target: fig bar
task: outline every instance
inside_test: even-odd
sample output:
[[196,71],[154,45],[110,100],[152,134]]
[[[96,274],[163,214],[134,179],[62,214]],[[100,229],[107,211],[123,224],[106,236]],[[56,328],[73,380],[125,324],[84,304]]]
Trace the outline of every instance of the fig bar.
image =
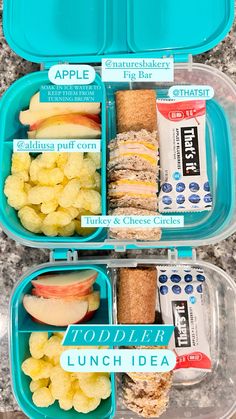
[[203,298],[205,277],[202,270],[197,268],[176,267],[164,266],[159,268],[159,275],[158,282],[162,319],[165,324],[174,324],[175,328],[173,336],[171,339],[169,348],[175,350],[177,357],[177,361],[176,370],[185,369],[189,369],[207,371],[211,371],[211,356],[205,328]]
[[145,129],[150,132],[156,131],[157,127],[156,100],[156,94],[155,90],[124,90],[116,93],[117,124],[117,128],[119,133],[131,131],[139,131]]
[[206,122],[206,102],[201,100],[179,102],[168,100],[157,100],[158,117],[160,140],[161,191],[159,198],[159,212],[186,212],[212,210],[212,198],[207,173],[206,148],[205,136]]
[[154,268],[149,268],[143,267],[141,268],[121,268],[119,272],[118,299],[118,323],[125,324],[152,324],[155,320],[156,299],[157,291],[157,270]]

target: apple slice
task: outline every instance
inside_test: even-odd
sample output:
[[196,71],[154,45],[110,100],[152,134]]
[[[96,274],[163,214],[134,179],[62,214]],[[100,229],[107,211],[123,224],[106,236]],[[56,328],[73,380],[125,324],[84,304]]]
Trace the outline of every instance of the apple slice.
[[39,296],[37,297],[52,298],[59,298],[72,299],[76,297],[79,298],[87,297],[89,295],[93,292],[93,287],[91,287],[80,291],[78,295],[64,296],[55,296],[55,293],[51,293],[47,290],[38,288],[32,288],[32,292],[31,290],[32,295]]
[[83,138],[99,138],[101,135],[101,127],[98,123],[91,119],[86,116],[76,113],[72,114],[64,115],[58,115],[50,117],[40,122],[39,123],[35,134],[35,138],[38,139],[50,138],[51,139],[59,139],[66,138],[70,139]]
[[92,311],[96,311],[99,308],[100,304],[100,292],[98,291],[94,291],[84,296],[73,296],[65,297],[64,299],[68,300],[66,301],[71,301],[75,299],[80,300],[84,300],[88,301],[88,312]]
[[74,297],[77,298],[83,299],[87,298],[88,304],[88,310],[85,316],[81,321],[82,323],[87,322],[91,320],[100,306],[100,292],[98,291],[94,291],[94,292],[90,294],[86,297]]
[[50,298],[51,297],[63,297],[77,295],[77,296],[89,294],[89,290],[90,290],[97,277],[98,272],[94,270],[79,270],[81,271],[76,271],[65,274],[58,274],[40,275],[37,279],[32,281],[32,284],[41,296]]
[[88,311],[84,317],[81,321],[81,322],[85,323],[91,320],[94,316],[96,312],[96,310],[92,311]]
[[[87,292],[85,295],[79,295],[69,296],[63,297],[63,299],[67,301],[72,301],[76,299],[79,300],[83,300],[88,301],[88,312],[94,312],[99,309],[100,303],[100,292],[98,291],[94,291],[91,287],[88,294]],[[42,297],[50,299],[51,298],[62,298],[62,297],[55,297],[55,295],[47,295],[49,294],[44,295],[44,293],[41,293],[40,290],[33,288],[32,291],[32,295],[35,296]]]
[[99,291],[95,291],[87,295],[87,297],[80,297],[82,301],[84,298],[84,300],[87,299],[88,303],[88,312],[94,312],[99,309],[100,303],[100,293]]
[[52,109],[48,109],[36,110],[36,111],[29,109],[30,110],[21,111],[19,116],[20,122],[24,125],[28,125],[33,126],[41,121],[53,116],[64,114],[79,113],[92,119],[99,123],[100,121],[99,115],[100,111],[100,105],[98,109],[90,107],[86,108],[85,106],[79,108],[80,110],[68,108],[65,107],[61,109],[56,108],[58,107],[53,107]]
[[29,131],[27,132],[28,138],[29,139],[35,139],[36,137],[36,131]]
[[33,288],[32,293],[32,295],[40,296],[46,298],[58,298],[75,297],[73,296],[81,297],[86,296],[91,293],[91,281],[90,281],[79,284],[75,288],[75,284],[72,288],[66,287],[63,289],[60,287],[55,286],[48,288],[49,287],[40,286],[36,288]]
[[40,96],[38,91],[36,94],[32,96],[29,107],[31,111],[38,111],[47,112],[46,118],[50,116],[49,113],[55,111],[54,115],[65,113],[76,113],[76,112],[80,113],[99,114],[100,112],[100,102],[69,102],[65,103],[61,102],[57,103],[51,102],[40,102]]
[[[98,113],[96,108],[92,114],[93,109],[88,108],[86,112],[86,108],[82,107],[81,111],[75,110],[77,109],[63,108],[64,109],[53,108],[50,110],[45,109],[43,110],[33,111],[29,109],[30,110],[21,111],[19,116],[20,122],[24,125],[26,125],[33,126],[41,121],[48,119],[50,117],[58,115],[65,114],[79,113],[92,119],[96,122],[100,122],[99,114],[100,110],[100,106],[99,108],[99,112]],[[91,113],[89,112],[88,112],[90,109]]]
[[[43,118],[45,119],[40,119],[38,120],[34,123],[30,124],[30,132],[35,131],[37,131],[41,127],[44,122],[46,123],[47,119],[50,119],[48,118]],[[87,114],[79,114],[82,116],[90,119],[96,123],[100,125],[101,121],[99,115]],[[65,117],[65,120],[66,118],[68,116],[63,114],[62,116],[66,116]],[[58,116],[59,119],[61,117],[61,115],[56,115]],[[79,115],[77,113],[73,115],[77,115],[75,116]],[[71,118],[71,113],[70,116]]]
[[46,299],[42,297],[38,297],[30,295],[25,295],[23,299],[23,305],[26,311],[35,319],[39,322],[54,326],[66,326],[70,324],[74,324],[78,323],[83,319],[84,319],[88,310],[88,302],[85,300],[75,300],[67,301],[63,299]]

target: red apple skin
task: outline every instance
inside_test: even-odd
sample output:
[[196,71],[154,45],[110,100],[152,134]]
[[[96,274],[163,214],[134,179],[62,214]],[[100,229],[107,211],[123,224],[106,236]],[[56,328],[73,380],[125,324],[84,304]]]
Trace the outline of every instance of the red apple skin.
[[56,296],[54,292],[50,292],[45,289],[43,289],[33,288],[31,293],[35,296],[47,298],[69,298],[73,299],[75,297],[83,297],[89,294],[93,291],[93,288],[92,287],[86,288],[85,289],[80,291],[78,294],[68,295],[59,293]]
[[43,322],[30,315],[31,319],[36,323],[45,325],[46,323]]
[[98,116],[89,114],[75,113],[72,113],[68,114],[54,115],[36,122],[36,123],[31,125],[30,128],[31,131],[38,130],[47,126],[53,125],[59,123],[57,122],[64,123],[69,123],[81,125],[88,126],[96,130],[100,130],[100,120]]
[[38,127],[42,124],[43,121],[45,121],[45,119],[42,119],[38,121],[31,125],[30,126],[30,131],[36,131]]
[[[101,119],[100,119],[99,115],[92,114],[88,114],[80,113],[79,115],[90,119],[96,123],[99,124],[101,123]],[[39,129],[42,124],[43,123],[49,118],[45,118],[38,121],[31,125],[30,126],[30,131],[35,131]],[[65,114],[68,115],[72,115],[70,114]]]
[[88,311],[87,313],[82,320],[81,319],[79,323],[86,322],[90,321],[94,316],[97,310],[92,310],[94,311]]
[[81,115],[86,116],[91,119],[98,124],[102,123],[101,122],[101,119],[99,115],[91,114],[83,114]]
[[39,295],[43,297],[55,297],[53,298],[60,297],[72,296],[76,295],[81,296],[86,295],[91,287],[95,281],[97,277],[97,274],[91,277],[83,282],[82,283],[78,283],[66,285],[44,285],[40,284],[37,280],[33,280],[32,283],[33,287],[41,294],[37,294],[35,295]]

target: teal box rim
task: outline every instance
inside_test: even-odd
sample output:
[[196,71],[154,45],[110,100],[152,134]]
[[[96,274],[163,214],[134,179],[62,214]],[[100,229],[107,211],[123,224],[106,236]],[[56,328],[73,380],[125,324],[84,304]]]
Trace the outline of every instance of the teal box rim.
[[[102,228],[96,230],[94,234],[97,237],[91,236],[87,236],[84,240],[79,236],[73,236],[69,238],[65,237],[57,237],[53,239],[40,235],[35,235],[36,240],[33,240],[31,236],[25,238],[27,232],[23,235],[14,232],[14,227],[12,230],[7,211],[5,215],[2,205],[3,203],[0,199],[0,217],[3,222],[3,227],[7,234],[15,240],[19,239],[20,242],[29,246],[47,248],[45,247],[54,248],[63,247],[63,245],[70,248],[109,250],[116,249],[121,245],[121,249],[124,245],[127,249],[156,248],[170,247],[170,242],[162,244],[162,242],[148,242],[136,241],[132,242],[128,241],[123,241],[120,245],[120,242],[112,239],[106,241],[106,230]],[[3,104],[8,103],[9,98],[14,101],[15,85],[27,87],[29,85],[34,81],[48,80],[47,75],[47,71],[42,72],[37,72],[29,74],[13,84],[4,95],[0,105],[2,110],[1,117],[5,118],[9,109]],[[231,190],[231,207],[227,217],[222,224],[220,229],[216,231],[218,235],[232,217],[235,198],[233,191],[234,187],[234,177],[232,148],[232,144],[230,144],[230,152],[228,156],[230,163],[231,176],[232,181],[229,186]],[[214,105],[224,120],[225,129],[228,139],[231,135],[229,121],[225,111],[217,101],[211,100],[212,104],[211,107]],[[104,163],[106,156],[106,137],[104,132],[103,151],[103,160],[102,167],[104,172],[102,177],[103,183],[103,197],[105,200],[106,182],[106,163]],[[3,161],[3,156],[1,156],[4,144],[8,144],[8,141],[0,143],[0,155]],[[2,124],[0,127],[0,133],[4,131]],[[104,122],[103,124],[103,129],[105,130]],[[0,184],[3,180],[1,177]],[[102,89],[106,89],[104,85]],[[106,108],[104,104],[102,108]],[[185,245],[189,245],[187,241]],[[178,247],[178,242],[175,247]],[[97,239],[93,241],[94,237]]]
[[[234,0],[222,0],[217,4],[212,0],[208,8],[205,0],[198,1],[199,9],[194,8],[194,4],[187,3],[188,7],[183,7],[182,11],[189,11],[188,15],[182,16],[183,22],[172,17],[179,12],[179,5],[175,6],[175,1],[168,10],[168,14],[163,17],[168,21],[170,13],[173,21],[172,32],[166,40],[167,45],[158,43],[160,32],[155,32],[155,28],[152,22],[147,22],[148,34],[142,33],[146,43],[143,51],[136,44],[131,35],[130,27],[131,18],[134,14],[133,0],[103,0],[102,7],[98,7],[98,0],[93,0],[92,8],[88,10],[86,1],[80,2],[80,7],[76,9],[77,3],[70,0],[71,6],[67,1],[63,16],[57,9],[57,4],[54,0],[55,11],[48,7],[48,2],[41,2],[36,6],[31,2],[26,5],[18,1],[18,5],[12,0],[4,0],[3,21],[4,34],[10,46],[17,54],[30,61],[41,63],[57,63],[62,61],[77,63],[100,62],[103,57],[125,58],[132,57],[155,57],[165,55],[185,56],[189,54],[200,54],[212,48],[224,39],[233,24],[234,14]],[[135,0],[137,9],[136,20],[136,25],[143,19],[143,5],[146,10],[152,8],[151,18],[161,13],[163,18],[162,4],[152,0],[148,0],[149,4],[143,0]],[[64,18],[67,12],[70,23],[70,31],[65,23],[63,35],[66,37],[61,39],[61,49],[59,49],[59,38],[54,18]],[[86,22],[91,22],[95,26],[94,31],[97,37],[88,36],[86,29]],[[195,35],[190,29],[189,33],[183,32],[185,24],[189,24],[190,19],[194,29]],[[71,50],[71,45],[76,40],[82,40],[79,54],[78,47]],[[120,21],[125,32],[124,39],[118,34],[119,23]],[[196,39],[196,31],[200,32],[202,27],[205,31]],[[74,22],[77,17],[80,21],[77,28]],[[181,44],[184,38],[188,38],[188,44]],[[139,37],[139,31],[136,27],[135,35]],[[212,24],[212,20],[217,22],[217,28]],[[40,28],[35,33],[34,30],[40,23]],[[153,9],[156,5],[162,9]],[[37,16],[37,22],[34,22],[34,16]],[[153,44],[153,39],[157,40],[157,44]],[[178,44],[173,47],[177,38]],[[74,7],[73,14],[69,10]]]
[[[103,228],[99,228],[93,233],[87,236],[83,236],[75,235],[71,237],[48,237],[42,234],[35,234],[30,232],[23,228],[18,233],[9,221],[9,217],[5,214],[3,200],[6,201],[6,198],[3,193],[0,200],[0,217],[5,231],[12,237],[21,237],[22,240],[26,242],[34,242],[37,244],[40,242],[44,243],[46,248],[48,242],[55,243],[67,244],[76,242],[81,243],[92,241],[98,237],[102,237],[103,232]],[[39,85],[46,84],[50,84],[48,77],[48,70],[31,73],[14,82],[6,92],[4,93],[0,102],[0,109],[2,122],[0,125],[0,136],[5,139],[0,144],[0,157],[1,161],[4,161],[4,144],[11,144],[13,139],[9,140],[6,139],[4,134],[5,130],[7,113],[10,112],[9,105],[19,93],[19,92],[23,87],[30,86],[33,81]],[[102,100],[101,104],[102,108],[101,117],[102,130],[101,147],[101,154],[102,158],[101,165],[101,185],[102,207],[102,215],[106,214],[107,199],[106,190],[107,192],[106,181],[106,131],[106,92],[104,84],[101,80],[100,76],[96,73],[95,84],[101,87],[102,91]],[[5,179],[0,178],[1,189],[3,190]]]
[[[108,302],[109,324],[113,324],[112,293],[112,288],[111,283],[105,268],[102,266],[94,265],[87,263],[82,265],[68,264],[58,262],[54,262],[53,265],[50,263],[45,263],[34,268],[27,272],[27,275],[22,275],[18,282],[13,289],[9,305],[10,314],[9,331],[9,342],[10,364],[11,377],[14,396],[22,410],[30,419],[39,419],[47,417],[45,414],[47,408],[43,408],[43,412],[40,414],[40,409],[33,405],[31,400],[29,400],[21,390],[21,381],[20,377],[21,371],[21,367],[19,361],[17,346],[18,344],[19,334],[25,335],[29,336],[31,332],[27,331],[16,331],[15,319],[19,316],[16,316],[16,310],[18,310],[17,303],[19,300],[21,292],[22,292],[27,284],[37,275],[49,272],[59,271],[94,269],[103,275],[103,278],[106,282],[108,290]],[[116,391],[115,374],[112,372],[111,377],[112,391],[110,396],[111,406],[110,411],[106,413],[106,415],[101,417],[101,419],[109,419],[114,417],[116,409]],[[78,412],[77,416],[83,418],[87,417],[89,419],[89,414],[79,414]],[[31,416],[29,409],[33,407],[34,416]],[[48,333],[52,332],[50,326],[48,326]],[[58,331],[67,328],[57,328]],[[47,416],[51,419],[53,417]],[[69,418],[69,413],[67,413],[67,414]]]

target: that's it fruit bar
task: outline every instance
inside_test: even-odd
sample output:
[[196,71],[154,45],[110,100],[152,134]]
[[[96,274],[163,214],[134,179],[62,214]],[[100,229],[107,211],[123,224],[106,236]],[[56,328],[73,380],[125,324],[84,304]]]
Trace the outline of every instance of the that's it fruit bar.
[[197,268],[163,266],[159,268],[158,284],[161,312],[164,324],[172,324],[176,327],[170,342],[169,348],[176,352],[177,359],[176,370],[191,368],[203,371],[211,370],[211,358],[208,340],[206,334],[203,307],[203,297],[205,277],[203,271]]
[[159,198],[159,212],[186,212],[211,210],[212,206],[212,198],[207,173],[206,148],[205,138],[206,118],[206,102],[202,100],[188,101],[178,102],[170,100],[158,100],[157,105],[160,141],[161,190]]

